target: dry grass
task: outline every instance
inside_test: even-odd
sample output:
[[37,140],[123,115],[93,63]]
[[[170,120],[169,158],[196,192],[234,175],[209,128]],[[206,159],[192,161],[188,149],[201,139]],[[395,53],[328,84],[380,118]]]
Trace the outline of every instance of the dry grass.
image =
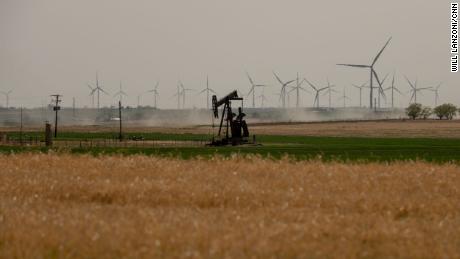
[[460,258],[460,168],[454,164],[436,165],[421,162],[385,164],[357,164],[323,163],[318,161],[298,162],[240,158],[188,161],[140,156],[118,157],[92,157],[86,156],[21,154],[10,156],[0,156],[0,258],[115,258],[119,257],[138,258],[389,258]]

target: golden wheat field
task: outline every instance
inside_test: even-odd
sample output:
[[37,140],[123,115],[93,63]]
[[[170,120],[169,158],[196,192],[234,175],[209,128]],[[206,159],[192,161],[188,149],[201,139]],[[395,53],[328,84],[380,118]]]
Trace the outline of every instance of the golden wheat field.
[[451,164],[438,165],[421,162],[398,162],[390,164],[349,164],[308,161],[297,162],[284,159],[277,161],[258,158],[223,158],[186,160],[141,156],[103,156],[97,157],[60,154],[20,154],[0,157],[0,258],[395,258],[460,258],[460,166]]

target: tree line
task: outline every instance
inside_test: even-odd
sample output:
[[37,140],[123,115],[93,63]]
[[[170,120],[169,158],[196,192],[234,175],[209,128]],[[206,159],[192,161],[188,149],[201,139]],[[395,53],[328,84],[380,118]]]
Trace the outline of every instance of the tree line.
[[460,109],[454,105],[450,103],[446,103],[433,108],[427,106],[423,106],[419,103],[413,103],[406,108],[406,113],[408,117],[414,120],[417,119],[427,119],[434,114],[438,119],[442,120],[444,119],[448,120],[452,120],[456,116],[458,111],[460,114]]

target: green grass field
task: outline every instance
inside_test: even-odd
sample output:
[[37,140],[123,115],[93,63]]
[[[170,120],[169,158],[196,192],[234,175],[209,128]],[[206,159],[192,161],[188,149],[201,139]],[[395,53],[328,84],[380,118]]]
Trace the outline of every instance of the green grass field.
[[[326,161],[334,160],[345,161],[373,161],[420,160],[435,162],[460,162],[460,139],[407,138],[369,138],[288,136],[268,135],[259,135],[256,140],[262,146],[223,147],[163,147],[159,148],[131,147],[124,148],[114,147],[101,147],[61,149],[61,150],[74,153],[107,154],[121,154],[125,155],[136,154],[141,154],[167,156],[176,156],[186,159],[194,157],[211,157],[215,155],[228,156],[232,154],[239,154],[243,155],[254,154],[277,159],[287,155],[298,160],[321,158]],[[127,133],[124,138],[141,137],[146,140],[166,140],[189,141],[193,140],[200,141],[211,138],[207,135],[191,134],[136,133]],[[94,139],[113,139],[116,135],[112,133],[96,133],[62,132],[57,140],[76,141]],[[0,153],[6,153],[32,151],[45,151],[47,148],[19,147],[0,147]],[[25,133],[24,138],[37,137],[42,138],[42,132]],[[20,133],[12,133],[11,138],[17,138]]]

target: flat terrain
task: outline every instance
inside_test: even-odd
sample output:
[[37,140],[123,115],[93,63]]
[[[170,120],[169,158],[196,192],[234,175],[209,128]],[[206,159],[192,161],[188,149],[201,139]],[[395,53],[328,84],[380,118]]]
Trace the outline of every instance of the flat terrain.
[[[412,138],[416,137],[443,138],[460,138],[460,120],[447,121],[431,120],[422,121],[400,120],[390,120],[386,121],[358,121],[336,122],[287,123],[249,124],[251,133],[259,135],[289,135],[312,136],[328,136],[351,137],[404,137]],[[158,133],[179,134],[189,133],[192,134],[205,134],[209,135],[218,130],[208,126],[159,127],[147,127],[140,125],[127,124],[125,128],[127,132],[137,133],[154,132]],[[67,126],[61,127],[61,131],[66,132],[116,132],[118,129],[115,123],[113,127],[103,126]],[[0,128],[0,132],[5,131],[16,131],[19,129],[12,127]],[[44,129],[37,127],[26,127],[26,131],[41,131]]]
[[[357,136],[351,137],[343,136],[339,137],[321,136],[287,135],[257,135],[257,145],[214,147],[205,146],[210,140],[212,136],[205,134],[178,133],[136,132],[124,132],[125,140],[121,142],[116,139],[118,137],[116,133],[107,131],[62,131],[54,142],[52,150],[70,153],[111,154],[123,154],[127,155],[140,154],[189,158],[198,157],[211,158],[216,155],[230,156],[235,153],[242,154],[254,154],[279,159],[286,155],[299,160],[307,160],[320,158],[324,161],[352,161],[375,162],[408,161],[423,160],[433,162],[460,162],[460,138],[436,138],[427,136],[423,137],[379,137]],[[40,139],[44,139],[43,132],[36,132],[30,131],[23,134],[23,139],[32,141],[19,146],[19,132],[8,132],[9,139],[17,139],[12,145],[7,142],[0,143],[0,153],[24,152],[33,151],[47,151]]]
[[323,163],[319,161],[299,162],[284,160],[265,160],[257,158],[239,158],[204,160],[181,160],[142,156],[99,156],[21,154],[9,156],[0,155],[0,258],[271,258],[460,258],[460,167],[452,164],[437,165],[421,162],[382,164],[361,164]]

